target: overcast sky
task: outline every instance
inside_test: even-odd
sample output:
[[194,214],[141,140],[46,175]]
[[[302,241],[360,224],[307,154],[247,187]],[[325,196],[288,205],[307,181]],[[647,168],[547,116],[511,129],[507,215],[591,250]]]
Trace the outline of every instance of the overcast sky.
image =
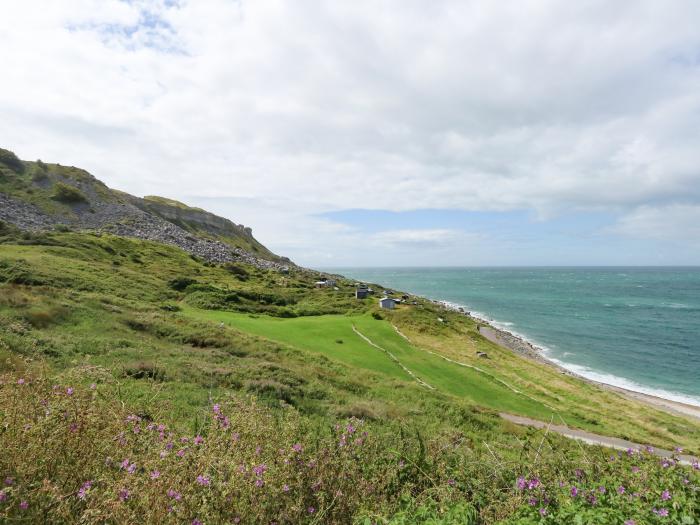
[[203,207],[252,227],[257,238],[275,251],[310,266],[415,265],[700,264],[700,4],[697,0],[465,1],[80,0],[6,0],[0,18],[0,145],[29,160],[37,159],[84,167],[111,186],[137,195],[158,194]]

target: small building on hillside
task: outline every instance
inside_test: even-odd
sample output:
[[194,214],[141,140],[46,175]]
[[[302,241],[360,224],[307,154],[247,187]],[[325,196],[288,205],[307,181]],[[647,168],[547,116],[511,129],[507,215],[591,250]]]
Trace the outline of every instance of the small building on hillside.
[[396,304],[395,300],[391,298],[387,297],[384,297],[379,300],[379,304],[382,309],[394,309]]
[[357,287],[355,293],[355,297],[358,299],[364,299],[368,297],[369,293],[368,289],[365,287],[366,288]]

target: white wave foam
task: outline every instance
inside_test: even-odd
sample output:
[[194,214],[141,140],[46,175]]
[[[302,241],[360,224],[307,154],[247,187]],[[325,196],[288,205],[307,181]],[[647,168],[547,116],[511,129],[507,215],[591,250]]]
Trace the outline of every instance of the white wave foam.
[[[507,327],[515,325],[510,322],[502,322],[495,320],[480,312],[472,310],[467,306],[447,301],[437,301],[450,309],[457,310],[462,309],[473,317],[489,324],[500,330],[516,337],[528,343],[541,353],[544,358],[565,369],[590,380],[636,392],[694,406],[700,407],[700,397],[693,396],[657,388],[642,385],[632,380],[604,372],[597,371],[587,367],[566,362],[552,356],[552,349]],[[564,352],[563,356],[574,355],[569,352]]]

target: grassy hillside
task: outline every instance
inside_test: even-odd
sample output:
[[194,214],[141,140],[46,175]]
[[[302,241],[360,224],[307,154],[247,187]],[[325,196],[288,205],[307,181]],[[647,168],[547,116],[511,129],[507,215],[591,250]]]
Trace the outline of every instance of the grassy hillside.
[[[561,523],[576,516],[618,516],[663,520],[650,509],[665,507],[679,520],[700,518],[691,496],[698,487],[697,473],[671,464],[665,469],[654,456],[624,455],[611,463],[609,451],[582,446],[553,435],[511,425],[497,416],[499,411],[564,421],[573,426],[663,447],[681,446],[692,452],[700,451],[699,425],[644,407],[496,347],[477,333],[474,321],[423,300],[392,312],[378,312],[375,299],[354,300],[352,282],[340,279],[337,290],[312,286],[317,276],[294,267],[289,275],[240,264],[215,265],[201,261],[174,247],[108,235],[63,232],[28,234],[0,224],[0,416],[3,428],[0,474],[13,480],[0,494],[0,517],[40,522],[51,512],[62,522],[91,521],[173,523],[267,522],[358,523],[536,523],[540,522]],[[643,495],[631,502],[614,494],[620,482]],[[522,489],[519,476],[537,480],[537,487]],[[298,443],[304,451],[304,469],[294,461]],[[601,482],[611,494],[590,499]],[[645,478],[632,478],[631,466],[642,469]],[[670,503],[661,497],[665,486],[673,492]],[[476,358],[476,351],[488,351],[489,359]],[[573,485],[587,497],[571,496]],[[204,440],[200,447],[192,441],[199,434]]]

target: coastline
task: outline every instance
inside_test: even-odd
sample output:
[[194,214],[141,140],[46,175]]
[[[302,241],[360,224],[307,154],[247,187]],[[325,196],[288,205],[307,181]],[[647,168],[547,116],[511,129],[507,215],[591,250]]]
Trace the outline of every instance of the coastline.
[[694,405],[624,388],[592,379],[570,370],[543,355],[543,350],[522,337],[495,326],[489,321],[482,317],[476,316],[463,307],[444,301],[434,301],[451,310],[471,318],[478,324],[479,333],[491,342],[522,356],[553,368],[562,373],[621,395],[625,397],[674,414],[700,420],[700,406]]

